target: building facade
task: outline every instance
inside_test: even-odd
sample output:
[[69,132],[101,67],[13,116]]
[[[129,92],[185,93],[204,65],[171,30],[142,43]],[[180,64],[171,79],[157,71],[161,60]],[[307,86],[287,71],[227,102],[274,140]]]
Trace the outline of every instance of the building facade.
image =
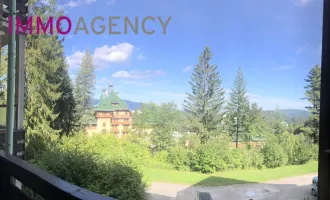
[[120,137],[126,134],[132,127],[132,114],[128,107],[126,102],[119,98],[118,94],[113,90],[113,85],[110,84],[108,90],[104,89],[102,92],[99,103],[95,109],[95,118],[86,129],[87,134],[91,136],[94,134],[103,133],[113,133]]

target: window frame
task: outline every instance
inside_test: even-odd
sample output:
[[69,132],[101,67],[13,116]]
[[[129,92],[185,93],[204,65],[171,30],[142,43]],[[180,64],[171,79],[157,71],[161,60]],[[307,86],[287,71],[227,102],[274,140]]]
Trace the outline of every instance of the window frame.
[[318,181],[320,187],[318,187],[318,200],[330,200],[330,154],[325,151],[330,149],[330,124],[328,121],[330,118],[330,0],[324,0],[323,9],[323,19],[322,42],[322,50],[321,73],[321,81],[320,114],[320,121],[319,158]]

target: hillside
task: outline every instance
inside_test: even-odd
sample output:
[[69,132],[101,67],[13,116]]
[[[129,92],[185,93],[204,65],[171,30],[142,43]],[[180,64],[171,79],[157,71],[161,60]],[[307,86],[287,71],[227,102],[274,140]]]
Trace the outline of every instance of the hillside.
[[[291,122],[294,117],[296,121],[305,121],[307,120],[309,116],[309,112],[305,110],[295,109],[282,109],[280,111],[285,121],[289,123],[290,122]],[[266,119],[270,119],[275,111],[271,110],[265,110],[267,111],[263,111],[263,114]]]
[[[288,123],[292,122],[292,120],[294,117],[296,121],[305,121],[307,120],[309,116],[309,112],[305,110],[295,109],[281,109],[280,112],[282,113],[283,117]],[[130,110],[135,110],[139,108],[142,104],[142,103],[122,99],[128,104]],[[263,111],[263,116],[267,119],[271,119],[273,112],[276,112],[273,110],[267,110]],[[94,99],[94,105],[97,106],[99,102],[99,99]]]

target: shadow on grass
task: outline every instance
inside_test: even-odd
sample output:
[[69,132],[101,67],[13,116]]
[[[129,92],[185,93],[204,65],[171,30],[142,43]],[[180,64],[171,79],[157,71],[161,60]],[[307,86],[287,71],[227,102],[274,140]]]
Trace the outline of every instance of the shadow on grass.
[[[213,200],[290,200],[317,200],[311,194],[312,185],[308,183],[311,183],[313,176],[309,174],[309,176],[304,177],[303,183],[301,179],[290,179],[289,181],[285,181],[278,184],[268,183],[261,183],[249,182],[241,180],[218,177],[212,176],[191,186],[176,184],[160,183],[154,182],[148,190],[148,200],[196,200],[197,192],[209,193],[212,199]],[[249,197],[248,192],[256,194],[254,197]],[[211,186],[213,185],[219,185],[217,186]]]

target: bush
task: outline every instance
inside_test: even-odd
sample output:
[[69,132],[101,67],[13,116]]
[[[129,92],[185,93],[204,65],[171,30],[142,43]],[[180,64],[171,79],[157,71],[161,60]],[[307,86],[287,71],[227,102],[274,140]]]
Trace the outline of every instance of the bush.
[[279,144],[270,142],[271,143],[266,144],[264,148],[262,149],[262,153],[264,157],[264,165],[269,168],[273,168],[280,167],[286,165],[288,160],[287,156],[280,145]]
[[169,155],[168,151],[161,151],[157,152],[154,158],[156,160],[160,162],[161,162],[165,163],[169,161]]
[[318,161],[319,157],[319,145],[315,144],[313,144],[312,147],[312,154],[311,159],[315,161]]
[[[212,173],[214,172],[227,170],[229,162],[233,159],[230,158],[231,145],[230,147],[230,140],[227,138],[219,138],[215,140],[198,146],[195,151],[191,152],[190,155],[191,165],[191,169],[194,171],[198,171],[204,173]],[[230,167],[232,167],[236,165],[234,164],[230,165],[229,166]]]
[[[225,160],[227,164],[227,168],[230,169],[242,169],[243,163],[244,162],[243,159],[243,150],[241,149],[232,149],[234,150],[230,150],[227,154],[223,155],[225,156]],[[247,166],[245,165],[249,163],[244,163],[245,167]]]
[[240,151],[242,155],[242,169],[254,168],[261,169],[263,168],[263,164],[264,160],[263,154],[259,151],[261,150],[253,147],[253,146],[249,146],[251,147],[245,149],[241,149]]
[[[66,138],[62,140],[62,144],[57,145],[47,149],[36,163],[37,165],[56,176],[66,181],[94,192],[115,198],[119,200],[141,200],[145,199],[145,183],[142,182],[142,176],[137,165],[133,152],[136,152],[139,159],[144,158],[144,150],[138,150],[134,144],[129,144],[125,141],[113,141],[111,137],[96,137],[90,138],[77,136],[70,138]],[[112,155],[118,153],[120,155]]]
[[253,168],[262,169],[263,169],[264,157],[262,153],[261,154],[260,150],[253,150],[251,154],[251,165]]
[[313,148],[311,143],[310,145],[309,143],[302,134],[300,135],[287,134],[282,136],[285,140],[282,144],[283,147],[288,156],[288,164],[295,165],[299,165],[304,164],[311,160],[313,152]]
[[190,158],[186,149],[182,147],[172,147],[169,151],[168,157],[168,161],[174,165],[175,169],[179,170],[186,171],[190,169]]

